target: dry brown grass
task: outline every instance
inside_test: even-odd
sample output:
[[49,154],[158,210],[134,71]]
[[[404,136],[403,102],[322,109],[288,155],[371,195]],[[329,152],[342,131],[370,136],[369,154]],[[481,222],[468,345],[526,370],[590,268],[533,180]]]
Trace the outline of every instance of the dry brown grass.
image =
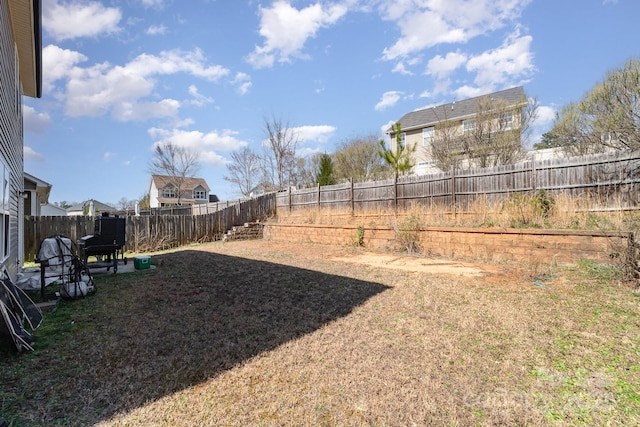
[[638,425],[640,421],[639,371],[637,361],[640,354],[639,297],[617,279],[609,268],[588,264],[572,271],[540,266],[479,266],[486,274],[474,277],[405,271],[335,260],[360,254],[355,248],[248,241],[200,245],[153,257],[164,265],[152,271],[100,278],[95,296],[63,305],[46,317],[44,329],[36,334],[36,353],[17,356],[5,351],[0,366],[2,414],[15,425],[185,426],[252,425],[377,425]]
[[620,209],[598,210],[592,208],[600,204],[596,201],[583,197],[563,194],[552,196],[544,196],[553,203],[548,211],[542,210],[540,205],[541,197],[515,193],[505,200],[493,200],[485,196],[479,196],[466,208],[456,207],[456,209],[439,204],[429,205],[413,204],[409,207],[396,212],[392,209],[378,209],[370,211],[359,211],[354,214],[345,209],[301,208],[291,212],[285,211],[279,212],[276,221],[282,223],[339,225],[346,224],[361,224],[369,226],[387,226],[398,221],[399,217],[415,217],[419,219],[422,226],[467,227],[536,228],[594,230],[637,230],[640,223],[640,211]]

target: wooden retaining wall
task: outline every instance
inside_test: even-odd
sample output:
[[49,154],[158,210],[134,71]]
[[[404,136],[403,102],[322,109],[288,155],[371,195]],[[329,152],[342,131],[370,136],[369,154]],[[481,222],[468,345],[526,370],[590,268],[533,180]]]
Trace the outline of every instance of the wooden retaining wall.
[[[602,263],[611,263],[614,257],[624,256],[630,236],[626,233],[590,231],[528,229],[425,227],[418,231],[420,243],[426,255],[454,258],[470,258],[489,261],[507,261],[553,263],[562,265],[574,264],[581,259],[587,259]],[[263,233],[266,240],[306,243],[354,245],[358,237],[358,227],[349,225],[277,224],[265,224]],[[365,248],[388,248],[397,246],[394,229],[388,227],[377,226],[364,228],[363,241]]]

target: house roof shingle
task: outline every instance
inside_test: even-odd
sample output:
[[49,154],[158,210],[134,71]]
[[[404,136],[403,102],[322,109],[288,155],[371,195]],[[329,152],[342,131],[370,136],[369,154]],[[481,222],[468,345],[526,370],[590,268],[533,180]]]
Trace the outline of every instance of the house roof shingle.
[[[199,186],[202,186],[208,193],[211,189],[203,178],[185,178],[183,189],[186,190],[193,190]],[[151,176],[154,183],[155,181],[156,188],[160,189],[164,188],[172,183],[172,176],[155,175],[155,174]]]
[[464,100],[418,110],[406,114],[399,120],[402,130],[405,131],[425,127],[440,122],[472,116],[476,113],[476,107],[479,99],[489,95],[493,99],[497,99],[505,101],[513,106],[525,98],[524,88],[520,86],[501,91]]

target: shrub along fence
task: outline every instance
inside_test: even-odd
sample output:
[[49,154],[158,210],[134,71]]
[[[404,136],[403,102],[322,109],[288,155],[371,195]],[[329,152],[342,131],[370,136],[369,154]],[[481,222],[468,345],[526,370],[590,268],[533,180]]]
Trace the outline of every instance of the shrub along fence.
[[[228,207],[212,213],[201,215],[146,215],[126,217],[126,250],[137,252],[162,249],[199,242],[219,240],[223,234],[234,226],[271,217],[275,214],[275,193],[269,193]],[[75,242],[82,237],[94,233],[94,218],[87,216],[55,217],[34,217],[26,216],[24,222],[24,233],[25,261],[33,261],[36,257],[42,240],[50,236],[65,235]]]
[[490,201],[502,200],[515,193],[534,195],[539,190],[543,190],[551,196],[562,194],[586,199],[592,210],[637,209],[640,186],[640,153],[608,153],[599,155],[539,161],[533,160],[513,165],[471,170],[454,170],[447,172],[380,181],[359,183],[350,182],[343,184],[302,189],[291,189],[277,194],[277,209],[282,213],[311,208],[333,209],[350,212],[355,215],[364,212],[376,212],[407,209],[414,205],[432,206],[443,205],[462,212],[470,207],[479,195]]

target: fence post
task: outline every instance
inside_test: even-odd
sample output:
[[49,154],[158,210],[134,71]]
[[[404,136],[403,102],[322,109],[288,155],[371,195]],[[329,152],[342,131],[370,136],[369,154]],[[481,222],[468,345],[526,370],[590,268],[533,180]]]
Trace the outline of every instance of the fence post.
[[455,218],[456,212],[456,202],[455,181],[455,167],[451,167],[451,187],[452,201],[452,205],[454,216]]
[[350,179],[350,190],[351,212],[351,216],[354,216],[355,214],[354,192],[354,187],[353,178],[352,176]]
[[291,186],[289,185],[287,190],[288,194],[288,203],[289,213],[293,212],[292,211],[292,201]]
[[398,178],[397,174],[394,174],[394,211],[397,215],[398,207],[398,199],[397,195],[398,183]]
[[317,204],[318,210],[320,210],[321,204],[321,186],[319,182],[317,185]]
[[532,154],[531,163],[531,180],[533,192],[534,196],[535,195],[537,188],[537,174],[535,164],[535,154]]

